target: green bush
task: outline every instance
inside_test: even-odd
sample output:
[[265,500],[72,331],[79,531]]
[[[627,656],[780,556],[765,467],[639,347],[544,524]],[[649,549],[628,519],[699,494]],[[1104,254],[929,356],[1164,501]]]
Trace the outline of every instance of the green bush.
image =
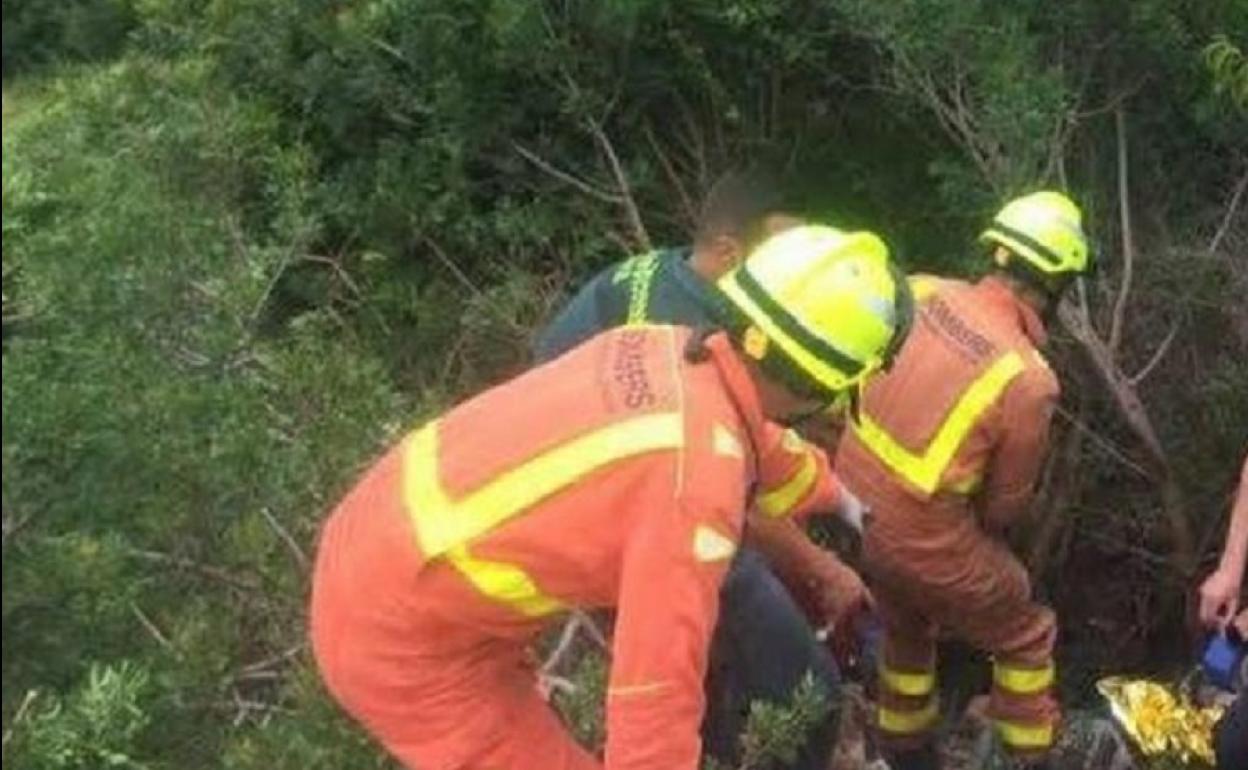
[[50,63],[88,61],[97,61],[114,57],[125,48],[127,34],[137,21],[131,0],[4,0],[2,21],[3,37],[3,74],[6,80],[13,74],[27,71]]

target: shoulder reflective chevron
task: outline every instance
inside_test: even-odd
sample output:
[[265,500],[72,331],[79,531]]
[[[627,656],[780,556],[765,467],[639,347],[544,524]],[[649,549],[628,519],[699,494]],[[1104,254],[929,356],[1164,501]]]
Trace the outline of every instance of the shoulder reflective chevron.
[[612,423],[570,440],[505,471],[466,495],[452,500],[439,481],[438,421],[428,424],[410,436],[404,454],[403,477],[403,498],[423,554],[429,560],[445,556],[483,593],[528,615],[541,615],[559,609],[557,601],[543,595],[529,576],[516,566],[476,559],[468,551],[471,541],[611,462],[649,452],[682,448],[684,441],[683,415],[678,411],[647,414]]
[[[930,494],[937,490],[941,477],[951,462],[965,439],[980,417],[998,398],[1013,378],[1023,371],[1025,367],[1022,356],[1012,351],[1000,357],[979,376],[963,393],[924,451],[917,453],[912,452],[897,441],[864,410],[857,421],[851,421],[852,429],[861,442],[890,469],[925,493]],[[968,491],[973,484],[964,484],[956,491]]]

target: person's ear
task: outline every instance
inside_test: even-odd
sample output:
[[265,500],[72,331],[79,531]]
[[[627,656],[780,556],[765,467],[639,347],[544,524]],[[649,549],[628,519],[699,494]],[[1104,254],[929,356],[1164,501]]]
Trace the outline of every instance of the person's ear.
[[744,260],[746,256],[743,244],[738,240],[728,235],[719,235],[714,238],[706,250],[708,265],[714,272],[717,277],[725,274],[734,268]]

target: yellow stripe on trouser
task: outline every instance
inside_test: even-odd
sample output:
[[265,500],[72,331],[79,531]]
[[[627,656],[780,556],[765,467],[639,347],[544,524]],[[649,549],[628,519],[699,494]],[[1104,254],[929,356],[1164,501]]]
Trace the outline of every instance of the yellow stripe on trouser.
[[812,449],[804,448],[800,465],[796,473],[789,479],[777,487],[762,492],[757,498],[757,505],[760,512],[769,517],[776,518],[788,515],[809,492],[818,479],[818,464]]
[[936,698],[931,698],[925,706],[917,710],[899,710],[882,706],[878,707],[877,719],[879,728],[885,732],[902,735],[913,735],[925,732],[931,728],[937,719],[939,706]]
[[506,471],[461,498],[452,500],[441,487],[438,469],[438,422],[430,423],[409,436],[403,463],[403,496],[423,554],[428,561],[444,556],[482,593],[525,614],[538,616],[559,610],[560,602],[544,594],[528,574],[513,564],[477,559],[467,551],[471,541],[608,463],[644,453],[683,447],[684,440],[683,416],[679,411],[649,414],[618,422],[571,440]]
[[942,475],[977,420],[997,399],[1013,378],[1025,369],[1022,358],[1016,352],[1009,352],[1001,357],[967,388],[939,429],[923,454],[914,454],[899,443],[864,411],[858,421],[851,421],[852,429],[862,443],[893,471],[924,492],[930,494],[936,491]]
[[926,696],[934,690],[936,678],[933,672],[905,672],[885,666],[881,666],[880,673],[883,684],[891,691],[901,695],[913,697]]
[[1046,750],[1053,744],[1054,729],[1052,725],[1031,725],[1000,720],[995,720],[995,726],[1001,739],[1008,749],[1025,751]]
[[995,662],[994,667],[994,683],[1002,689],[1016,695],[1026,696],[1040,693],[1051,687],[1055,678],[1055,671],[1052,665],[1028,668],[1017,667]]

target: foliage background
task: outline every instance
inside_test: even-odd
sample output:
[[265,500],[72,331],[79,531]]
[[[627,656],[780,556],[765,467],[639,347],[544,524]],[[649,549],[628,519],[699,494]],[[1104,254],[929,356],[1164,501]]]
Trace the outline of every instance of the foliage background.
[[[786,168],[803,213],[882,232],[907,268],[971,275],[982,269],[972,238],[1002,196],[1042,183],[1070,188],[1086,207],[1102,268],[1054,338],[1054,359],[1067,385],[1041,504],[1044,524],[1022,540],[1043,592],[1067,620],[1061,647],[1068,701],[1086,704],[1097,672],[1171,670],[1187,658],[1186,593],[1217,556],[1229,493],[1248,440],[1248,142],[1247,4],[1239,0],[1083,0],[1049,5],[980,0],[687,0],[358,0],[5,0],[3,7],[3,700],[5,764],[43,768],[361,768],[390,766],[324,697],[302,638],[306,580],[319,520],[371,457],[423,416],[523,367],[531,331],[586,275],[644,245],[684,242],[699,197],[720,170],[758,160]],[[970,664],[953,685],[968,690],[983,669]]]

